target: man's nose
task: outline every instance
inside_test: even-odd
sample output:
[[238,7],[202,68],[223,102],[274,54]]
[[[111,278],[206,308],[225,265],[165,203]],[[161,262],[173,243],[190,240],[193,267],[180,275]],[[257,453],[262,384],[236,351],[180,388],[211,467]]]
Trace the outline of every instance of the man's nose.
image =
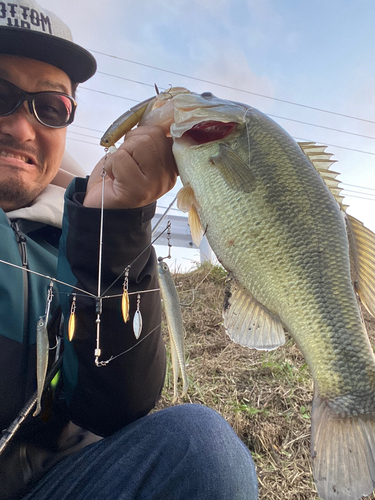
[[30,112],[26,101],[21,107],[9,116],[0,117],[0,137],[5,136],[11,136],[20,143],[31,141],[35,139],[35,127],[38,125],[34,116]]

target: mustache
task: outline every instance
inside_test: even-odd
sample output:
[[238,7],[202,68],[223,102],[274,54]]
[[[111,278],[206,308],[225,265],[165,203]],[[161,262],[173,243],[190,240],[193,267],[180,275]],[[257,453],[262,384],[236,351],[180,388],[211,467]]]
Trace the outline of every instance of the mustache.
[[2,147],[11,149],[22,155],[23,152],[27,156],[31,156],[36,162],[36,168],[41,172],[43,172],[43,166],[44,162],[42,153],[35,149],[34,147],[19,143],[11,137],[7,137],[9,138],[4,138],[0,139],[0,148]]

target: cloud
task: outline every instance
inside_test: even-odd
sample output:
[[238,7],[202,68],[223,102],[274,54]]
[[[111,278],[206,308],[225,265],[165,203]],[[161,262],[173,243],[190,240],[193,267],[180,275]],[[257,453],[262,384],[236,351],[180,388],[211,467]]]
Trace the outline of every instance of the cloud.
[[228,40],[198,40],[194,42],[189,50],[195,52],[197,43],[201,49],[200,58],[195,60],[194,72],[194,76],[233,88],[223,88],[213,85],[210,88],[209,84],[196,82],[194,85],[199,88],[199,91],[211,91],[219,97],[247,103],[255,107],[259,107],[264,111],[270,110],[273,105],[271,101],[263,99],[249,93],[239,92],[233,89],[240,89],[258,94],[266,95],[272,97],[275,93],[273,85],[269,78],[265,76],[257,74],[251,67],[251,63],[242,48],[232,43]]

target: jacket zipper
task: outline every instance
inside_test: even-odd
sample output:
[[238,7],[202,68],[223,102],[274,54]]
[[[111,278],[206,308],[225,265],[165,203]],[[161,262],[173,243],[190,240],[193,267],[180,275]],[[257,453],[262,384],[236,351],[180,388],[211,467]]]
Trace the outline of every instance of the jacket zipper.
[[[27,254],[26,238],[21,232],[19,226],[17,222],[11,222],[11,226],[15,234],[19,249],[21,257],[22,263],[22,267],[25,269],[29,268],[28,267]],[[26,278],[26,283],[27,285],[27,271],[23,271]],[[25,280],[24,279],[24,284],[25,285],[25,284]],[[24,286],[24,291],[26,287]]]
[[[20,370],[23,375],[27,372],[29,349],[29,320],[28,294],[29,296],[28,287],[28,259],[26,243],[27,239],[21,231],[17,222],[11,222],[11,227],[14,231],[20,254],[22,263],[23,273],[23,298],[24,310],[23,331],[22,354]],[[23,391],[22,400],[25,400],[26,384],[26,379]]]

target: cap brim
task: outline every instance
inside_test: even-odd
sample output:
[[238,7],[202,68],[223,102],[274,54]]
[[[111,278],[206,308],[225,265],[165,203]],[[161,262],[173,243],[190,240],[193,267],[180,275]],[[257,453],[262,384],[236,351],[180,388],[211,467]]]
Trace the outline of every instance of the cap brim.
[[81,83],[87,80],[94,75],[97,66],[96,61],[92,54],[78,45],[62,38],[39,32],[17,28],[7,27],[0,27],[0,54],[16,55],[30,58],[42,61],[48,63],[61,69],[76,83]]

